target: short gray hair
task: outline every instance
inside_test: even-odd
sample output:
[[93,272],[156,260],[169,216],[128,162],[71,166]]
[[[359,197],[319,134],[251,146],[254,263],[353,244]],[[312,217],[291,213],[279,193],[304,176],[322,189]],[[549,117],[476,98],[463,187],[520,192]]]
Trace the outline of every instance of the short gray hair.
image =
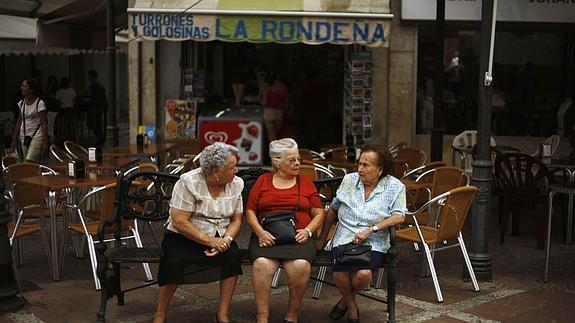
[[221,142],[216,142],[204,148],[199,157],[200,166],[205,175],[210,175],[215,170],[222,170],[224,167],[227,160],[231,156],[235,156],[238,152],[237,148],[228,144]]
[[290,138],[283,138],[270,142],[269,147],[269,153],[271,161],[273,167],[277,167],[277,164],[281,162],[284,154],[289,150],[294,149],[298,149],[297,143],[294,139]]

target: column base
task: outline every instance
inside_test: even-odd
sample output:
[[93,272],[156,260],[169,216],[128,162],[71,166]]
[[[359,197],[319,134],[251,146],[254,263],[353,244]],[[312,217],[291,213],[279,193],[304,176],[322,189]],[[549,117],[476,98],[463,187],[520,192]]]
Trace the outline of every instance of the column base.
[[[469,255],[471,263],[474,270],[475,275],[478,281],[492,282],[492,266],[491,257],[488,255],[473,255]],[[467,270],[464,265],[464,279],[469,279],[469,274]]]

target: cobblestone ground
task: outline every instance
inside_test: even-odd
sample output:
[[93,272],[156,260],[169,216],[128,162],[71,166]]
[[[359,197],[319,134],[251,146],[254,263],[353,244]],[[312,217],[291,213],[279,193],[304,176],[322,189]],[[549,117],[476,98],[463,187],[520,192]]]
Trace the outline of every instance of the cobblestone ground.
[[[462,280],[463,262],[459,249],[453,248],[436,255],[435,262],[445,301],[437,304],[431,278],[419,278],[422,252],[414,252],[411,245],[400,242],[400,266],[398,274],[397,322],[572,322],[575,311],[575,245],[565,245],[561,216],[555,216],[551,249],[550,278],[548,283],[543,282],[544,251],[536,249],[535,226],[531,215],[526,214],[520,225],[520,236],[507,236],[504,246],[498,243],[499,228],[494,215],[489,232],[493,277],[493,282],[480,282],[481,291],[474,293],[471,283]],[[23,245],[24,265],[18,270],[27,304],[20,312],[1,314],[0,322],[94,322],[99,302],[99,293],[95,291],[88,257],[75,259],[71,245],[67,249],[67,257],[62,281],[55,282],[51,280],[40,237],[25,238]],[[173,322],[212,322],[216,311],[218,290],[217,283],[201,285],[187,285],[179,288],[172,302],[168,321]],[[158,290],[157,285],[127,293],[124,306],[117,306],[114,298],[108,303],[107,322],[150,322],[153,315]],[[299,322],[330,322],[327,313],[339,298],[337,289],[325,283],[319,300],[311,299],[312,285],[304,298]],[[232,306],[232,317],[235,322],[254,322],[255,314],[251,267],[247,266],[239,280]],[[385,289],[372,289],[364,293],[370,297],[358,297],[362,322],[385,322],[385,304],[379,301],[385,298]],[[288,293],[283,275],[278,288],[272,290],[271,313],[271,322],[281,322],[286,308]],[[141,266],[122,268],[124,287],[137,286],[143,282],[144,274]],[[244,227],[238,241],[240,245],[245,247],[249,238],[249,229]],[[153,243],[149,229],[143,228],[144,243]],[[157,273],[157,267],[152,265],[152,272]],[[326,278],[332,279],[329,271]]]

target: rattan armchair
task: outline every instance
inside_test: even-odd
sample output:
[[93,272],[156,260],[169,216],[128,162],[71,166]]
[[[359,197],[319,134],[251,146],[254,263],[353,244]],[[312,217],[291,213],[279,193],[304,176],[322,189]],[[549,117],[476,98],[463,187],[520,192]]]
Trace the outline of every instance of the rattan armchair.
[[[476,193],[477,188],[473,186],[466,186],[451,190],[436,197],[431,200],[415,212],[408,214],[414,222],[414,226],[407,228],[398,230],[396,233],[397,238],[414,243],[420,243],[423,245],[428,264],[432,277],[438,302],[443,302],[443,298],[434,265],[432,253],[458,246],[460,247],[465,263],[475,291],[479,291],[479,287],[467,252],[461,231]],[[440,210],[436,221],[432,221],[427,225],[419,224],[417,220],[417,213],[426,212],[429,207],[438,207]],[[444,241],[451,241],[458,240],[455,244],[447,245],[440,244]],[[442,245],[440,248],[429,247],[436,244]]]
[[88,150],[80,145],[75,143],[71,141],[65,141],[64,144],[65,149],[69,155],[77,159],[80,159],[86,161],[88,160]]

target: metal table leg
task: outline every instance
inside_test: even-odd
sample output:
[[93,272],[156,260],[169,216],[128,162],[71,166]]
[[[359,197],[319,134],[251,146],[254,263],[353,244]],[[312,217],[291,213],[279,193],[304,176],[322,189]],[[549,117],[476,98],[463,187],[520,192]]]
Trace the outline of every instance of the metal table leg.
[[[552,218],[552,204],[553,198],[556,192],[552,191],[549,194],[549,200],[548,213],[546,238],[545,251],[545,255],[544,278],[544,282],[548,282],[548,269],[549,265],[550,247],[551,228]],[[572,198],[572,194],[569,194],[570,198]]]
[[59,272],[60,261],[58,251],[57,233],[56,220],[56,216],[57,192],[50,190],[48,193],[48,204],[50,215],[50,241],[51,247],[52,269],[52,276],[53,280],[58,281],[60,280],[60,270]]
[[[565,240],[567,244],[572,244],[572,236],[573,214],[573,194],[569,194],[568,205],[567,225],[566,232],[566,238]],[[575,180],[575,170],[572,171],[568,169],[570,182],[573,183]]]

